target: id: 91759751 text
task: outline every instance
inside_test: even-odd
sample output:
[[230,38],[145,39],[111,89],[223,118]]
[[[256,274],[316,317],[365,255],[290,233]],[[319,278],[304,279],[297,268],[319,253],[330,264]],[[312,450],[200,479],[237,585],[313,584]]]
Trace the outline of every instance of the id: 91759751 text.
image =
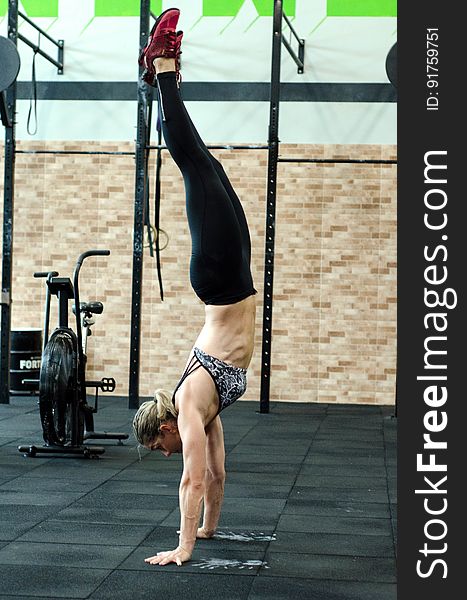
[[426,84],[428,92],[426,100],[426,110],[439,110],[439,81],[438,77],[439,73],[438,65],[439,61],[438,40],[439,36],[438,32],[438,28],[427,28],[426,33]]

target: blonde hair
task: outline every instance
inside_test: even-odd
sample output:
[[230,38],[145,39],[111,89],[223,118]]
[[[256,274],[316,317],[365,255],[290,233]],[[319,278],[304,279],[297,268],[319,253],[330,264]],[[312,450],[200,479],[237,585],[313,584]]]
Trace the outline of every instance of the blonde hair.
[[145,446],[153,442],[156,438],[159,432],[160,426],[163,422],[175,419],[177,420],[178,412],[172,401],[172,395],[168,391],[161,389],[157,389],[154,395],[154,399],[143,403],[137,411],[133,419],[133,432],[137,440],[141,445]]

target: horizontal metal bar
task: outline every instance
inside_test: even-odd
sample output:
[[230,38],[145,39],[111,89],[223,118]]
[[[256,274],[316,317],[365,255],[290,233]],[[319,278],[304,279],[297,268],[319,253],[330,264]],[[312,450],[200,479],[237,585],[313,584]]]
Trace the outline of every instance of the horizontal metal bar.
[[[269,145],[207,145],[207,149],[214,149],[237,150],[245,150],[243,149],[252,150],[265,150],[269,149]],[[163,150],[168,150],[167,146],[163,145],[151,145],[146,147],[146,149]]]
[[[318,163],[331,164],[335,163],[364,164],[397,164],[397,160],[369,159],[328,159],[288,157],[284,158],[279,157],[277,162],[292,163]],[[34,154],[41,155],[45,154],[56,155],[95,155],[134,156],[136,153],[129,151],[87,151],[65,150],[23,150],[17,149],[16,154]],[[267,150],[269,145],[208,145],[207,149],[242,150]],[[145,149],[164,150],[168,150],[167,146],[163,145],[149,145]]]
[[45,58],[59,69],[59,70],[63,70],[63,64],[60,63],[55,60],[46,53],[39,47],[23,36],[19,33],[17,34],[19,39],[25,43],[35,51],[33,52],[35,52],[39,54]]
[[[395,103],[397,99],[396,88],[390,83],[280,83],[281,102],[310,102]],[[134,101],[137,96],[137,81],[101,81],[97,82],[77,81],[37,81],[37,100],[70,100],[91,101],[95,100],[114,101]],[[270,83],[264,82],[196,82],[184,81],[181,86],[184,101],[223,102],[269,102],[270,92]],[[18,81],[17,86],[18,100],[30,99],[30,81]]]
[[22,12],[18,11],[18,15],[20,16],[28,23],[34,28],[42,35],[45,37],[59,48],[63,47],[63,40],[59,40],[57,41],[53,38],[46,32],[43,30],[25,15]]
[[298,57],[293,50],[291,46],[283,34],[282,35],[282,42],[297,65],[298,68],[300,73],[302,73],[304,68],[304,64],[303,63]]
[[363,159],[333,159],[295,158],[291,157],[289,158],[278,158],[278,162],[291,163],[317,163],[332,164],[336,163],[353,164],[397,164],[397,160]]
[[40,154],[63,155],[104,155],[127,156],[133,156],[136,154],[134,152],[114,151],[85,151],[63,150],[16,150],[16,154]]
[[303,43],[303,39],[302,41],[298,36],[298,35],[294,29],[290,21],[286,15],[287,14],[283,13],[283,17],[291,31],[297,40],[299,44]]

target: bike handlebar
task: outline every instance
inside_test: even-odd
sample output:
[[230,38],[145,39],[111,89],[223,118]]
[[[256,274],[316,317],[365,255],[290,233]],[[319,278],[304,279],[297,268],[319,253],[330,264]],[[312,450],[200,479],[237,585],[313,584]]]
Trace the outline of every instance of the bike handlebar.
[[83,261],[87,258],[91,256],[106,256],[110,255],[110,250],[90,250],[85,252],[80,255],[77,261],[77,264],[82,264]]
[[36,272],[32,275],[36,278],[51,277],[56,277],[60,274],[59,273],[55,271],[51,271],[49,272]]
[[110,250],[90,250],[81,254],[78,259],[75,268],[73,276],[74,299],[75,301],[76,311],[75,311],[78,347],[80,376],[84,382],[85,378],[85,365],[83,353],[81,328],[80,317],[80,312],[79,308],[80,304],[79,291],[79,274],[83,261],[87,258],[93,256],[106,256],[110,255]]

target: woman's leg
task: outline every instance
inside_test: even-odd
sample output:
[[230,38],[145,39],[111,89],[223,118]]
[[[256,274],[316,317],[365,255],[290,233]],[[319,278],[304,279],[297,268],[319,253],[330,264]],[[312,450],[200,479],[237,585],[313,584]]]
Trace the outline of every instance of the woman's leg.
[[241,202],[232,185],[221,163],[211,153],[200,136],[187,111],[185,106],[183,105],[188,119],[189,119],[193,132],[201,148],[203,148],[206,154],[210,160],[225,189],[228,194],[233,207],[234,208],[241,231],[243,243],[244,252],[246,252],[248,263],[251,261],[251,243],[248,225],[244,211]]
[[171,154],[181,171],[184,178],[186,197],[187,214],[192,240],[192,256],[190,268],[191,279],[194,290],[204,302],[212,304],[227,304],[246,297],[254,292],[248,260],[249,249],[244,247],[243,231],[233,204],[209,154],[194,132],[180,96],[174,71],[157,73],[157,78],[163,118],[162,126],[165,140]]

